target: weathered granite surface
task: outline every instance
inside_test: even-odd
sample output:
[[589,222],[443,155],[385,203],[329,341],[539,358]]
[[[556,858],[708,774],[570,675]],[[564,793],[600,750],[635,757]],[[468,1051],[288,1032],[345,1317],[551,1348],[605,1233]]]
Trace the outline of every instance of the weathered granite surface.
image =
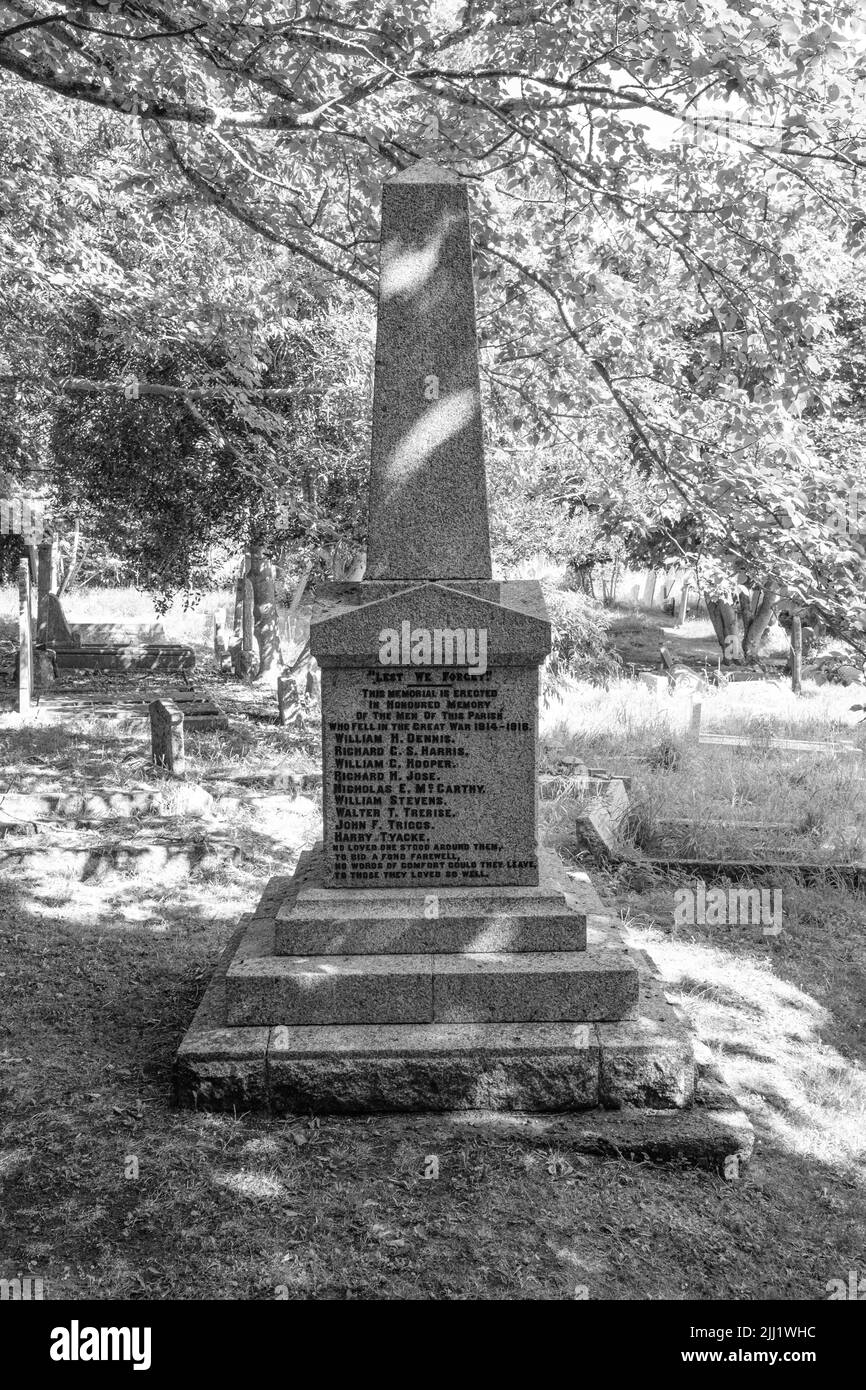
[[154,764],[165,769],[176,776],[183,776],[185,771],[184,714],[179,705],[171,700],[154,700],[149,703],[152,760]]
[[296,897],[277,912],[274,947],[276,954],[312,955],[484,951],[580,951],[586,944],[586,915],[574,910],[560,891],[509,887],[497,890],[441,888],[433,892],[422,889],[348,890],[302,887]]
[[480,402],[468,197],[466,186],[452,173],[423,162],[387,181],[383,186],[378,313],[374,388],[367,573],[371,579],[456,577],[489,578],[491,572]]
[[225,1015],[230,1026],[272,1023],[338,1025],[347,1023],[585,1021],[624,1019],[634,1014],[638,1001],[638,974],[636,964],[626,951],[607,945],[592,950],[503,952],[491,951],[332,954],[313,957],[275,954],[275,922],[270,916],[253,918],[227,971]]
[[322,691],[326,884],[333,886],[445,886],[503,884],[534,886],[538,882],[535,768],[537,728],[537,670],[512,667],[491,670],[482,677],[469,677],[457,671],[367,668],[332,669],[323,674]]
[[268,1071],[272,1108],[278,1113],[311,1110],[339,1112],[509,1110],[575,1110],[597,1105],[599,1050],[588,1029],[574,1029],[566,1025],[459,1025],[434,1024],[423,1027],[380,1027],[373,1029],[272,1029],[268,1053]]
[[575,952],[433,955],[433,1019],[438,1022],[540,1022],[619,1020],[634,1014],[638,1003],[638,971],[626,953],[606,950]]
[[640,1002],[634,1018],[619,1022],[599,1022],[596,1028],[600,1046],[599,1100],[604,1107],[617,1108],[626,1105],[660,1108],[689,1105],[693,1102],[695,1080],[694,1039],[681,1013],[666,1000],[661,983],[646,971],[640,973]]
[[[175,1092],[180,1103],[215,1109],[268,1109],[273,1113],[317,1111],[329,1113],[433,1110],[519,1112],[590,1110],[586,1120],[566,1133],[587,1150],[704,1162],[736,1154],[745,1162],[752,1147],[751,1127],[715,1068],[704,1061],[696,1068],[695,1051],[678,1010],[668,1004],[659,983],[645,967],[640,969],[641,1000],[637,1016],[623,1023],[428,1024],[244,1027],[225,1027],[225,972],[250,924],[270,921],[287,887],[286,881],[259,904],[265,915],[245,920],[230,942],[178,1054]],[[534,1131],[515,1115],[515,1138],[531,1138]]]
[[322,585],[317,592],[310,623],[310,649],[322,667],[365,665],[378,658],[381,631],[386,628],[399,629],[406,619],[413,629],[486,630],[487,666],[512,665],[539,666],[550,650],[550,621],[540,586],[536,581],[444,582],[382,584],[363,581],[356,583],[330,583]]

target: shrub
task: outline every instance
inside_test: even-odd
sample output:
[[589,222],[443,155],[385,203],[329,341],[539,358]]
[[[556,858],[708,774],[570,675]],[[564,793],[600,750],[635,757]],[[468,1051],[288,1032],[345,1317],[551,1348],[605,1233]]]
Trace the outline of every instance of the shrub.
[[609,634],[611,615],[600,604],[584,593],[545,582],[542,585],[552,625],[552,647],[546,666],[546,674],[554,683],[568,677],[603,683],[621,674],[621,659],[610,645]]

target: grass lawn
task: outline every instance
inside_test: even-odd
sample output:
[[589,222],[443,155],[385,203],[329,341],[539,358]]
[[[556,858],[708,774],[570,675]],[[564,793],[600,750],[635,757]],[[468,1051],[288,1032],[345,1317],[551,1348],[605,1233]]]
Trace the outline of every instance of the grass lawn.
[[[571,1298],[584,1287],[591,1299],[823,1299],[828,1281],[863,1268],[866,1003],[866,902],[831,883],[810,888],[783,874],[784,930],[771,939],[746,929],[673,926],[674,884],[637,867],[592,877],[635,944],[647,948],[740,1095],[757,1129],[756,1157],[737,1183],[694,1169],[594,1159],[525,1140],[502,1125],[480,1127],[458,1117],[298,1118],[294,1121],[176,1111],[170,1105],[171,1061],[225,939],[277,867],[286,873],[321,831],[317,796],[274,794],[240,805],[218,786],[220,771],[314,771],[320,753],[314,712],[297,733],[276,727],[273,695],[221,683],[208,659],[209,630],[196,615],[167,617],[167,636],[200,645],[197,687],[214,691],[233,716],[231,732],[189,739],[187,787],[167,790],[160,814],[122,821],[108,816],[95,831],[48,826],[31,843],[66,845],[77,835],[218,845],[196,859],[170,850],[157,867],[107,865],[83,878],[50,859],[24,854],[0,882],[0,1277],[42,1276],[50,1298]],[[696,749],[685,738],[689,712],[685,695],[658,700],[626,679],[606,691],[581,684],[543,710],[542,742],[633,773],[633,813],[626,832],[637,849],[660,815],[687,820],[684,843],[712,844],[711,819],[792,821],[798,843],[828,857],[862,854],[866,835],[866,773],[850,764],[817,758],[784,758],[761,746],[760,727],[789,736],[862,738],[847,690],[808,688],[800,703],[780,690],[760,710],[733,689],[705,697],[706,726],[744,731],[760,720],[754,750]],[[0,781],[4,790],[158,787],[148,768],[145,727],[81,719],[62,728],[20,726],[14,714],[0,716]],[[564,797],[544,805],[544,837],[569,854],[574,800]],[[739,845],[754,850],[756,833],[744,827]],[[110,616],[149,620],[134,608]],[[97,600],[81,619],[105,615]]]

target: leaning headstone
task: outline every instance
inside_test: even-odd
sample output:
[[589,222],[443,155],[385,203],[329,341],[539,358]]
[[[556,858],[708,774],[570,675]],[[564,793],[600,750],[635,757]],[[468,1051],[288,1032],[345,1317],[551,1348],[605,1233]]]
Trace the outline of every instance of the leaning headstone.
[[33,690],[33,635],[32,612],[32,587],[30,565],[28,559],[21,559],[18,569],[19,616],[18,698],[18,712],[25,716],[30,713]]
[[151,733],[152,763],[179,778],[185,774],[184,715],[178,704],[170,700],[153,700],[149,706]]
[[230,637],[226,627],[225,609],[220,609],[214,615],[213,648],[217,669],[221,672],[230,669],[231,656]]
[[668,693],[669,689],[669,684],[668,677],[654,672],[646,671],[639,671],[638,676],[639,682],[649,689],[655,695],[663,695]]
[[[319,586],[312,615],[309,645],[321,668],[324,843],[302,854],[293,876],[272,879],[253,918],[234,938],[177,1056],[177,1094],[187,1104],[294,1111],[594,1109],[593,1121],[625,1103],[679,1108],[691,1104],[696,1078],[694,1046],[613,928],[588,939],[587,911],[602,912],[589,884],[579,910],[558,866],[539,852],[535,812],[539,669],[550,647],[550,625],[538,583],[491,579],[480,418],[467,192],[447,171],[423,163],[384,187],[367,578]],[[627,798],[606,780],[618,816]]]
[[623,782],[617,778],[604,784],[578,815],[576,827],[578,840],[595,857],[603,861],[618,858],[617,840],[629,808],[628,795]]
[[66,619],[61,600],[57,595],[50,592],[45,597],[46,617],[46,633],[45,640],[48,645],[70,647],[80,644],[80,637],[77,641]]
[[702,701],[692,696],[692,705],[690,714],[689,737],[691,741],[699,742],[700,738],[702,718]]
[[57,680],[56,654],[51,648],[34,647],[33,652],[34,663],[33,670],[34,687],[39,690],[46,690]]

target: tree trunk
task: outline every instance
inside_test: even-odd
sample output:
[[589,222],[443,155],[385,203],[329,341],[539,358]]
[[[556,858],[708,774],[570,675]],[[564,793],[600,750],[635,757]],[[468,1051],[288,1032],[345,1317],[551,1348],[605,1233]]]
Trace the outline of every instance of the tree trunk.
[[236,580],[233,622],[233,634],[230,648],[232,655],[232,665],[235,676],[239,678],[243,675],[243,645],[244,639],[243,626],[245,585],[246,577],[249,567],[249,555],[245,553],[241,559],[238,574]]
[[732,603],[722,599],[707,599],[708,611],[718,640],[723,652],[723,663],[727,665],[743,663],[742,641],[740,636],[737,611]]
[[708,613],[714,629],[715,635],[720,647],[724,650],[725,642],[725,638],[724,627],[720,611],[720,606],[717,600],[709,598],[705,596],[705,601]]
[[801,695],[802,663],[802,624],[800,616],[793,616],[792,623],[791,645],[792,649],[792,692],[797,695]]
[[241,654],[241,674],[244,679],[251,678],[255,673],[254,599],[254,592],[252,580],[248,578],[243,581],[242,631]]
[[745,630],[743,647],[744,657],[747,663],[757,662],[760,644],[767,627],[772,619],[778,594],[768,586],[763,592],[757,603],[758,591],[753,595],[750,620]]
[[280,639],[273,566],[260,545],[254,544],[251,550],[250,578],[252,582],[254,599],[254,629],[259,655],[258,680],[275,683],[280,672],[281,660]]
[[674,626],[679,627],[683,625],[687,618],[688,606],[690,587],[688,580],[685,580],[678,600],[676,606],[674,618]]

